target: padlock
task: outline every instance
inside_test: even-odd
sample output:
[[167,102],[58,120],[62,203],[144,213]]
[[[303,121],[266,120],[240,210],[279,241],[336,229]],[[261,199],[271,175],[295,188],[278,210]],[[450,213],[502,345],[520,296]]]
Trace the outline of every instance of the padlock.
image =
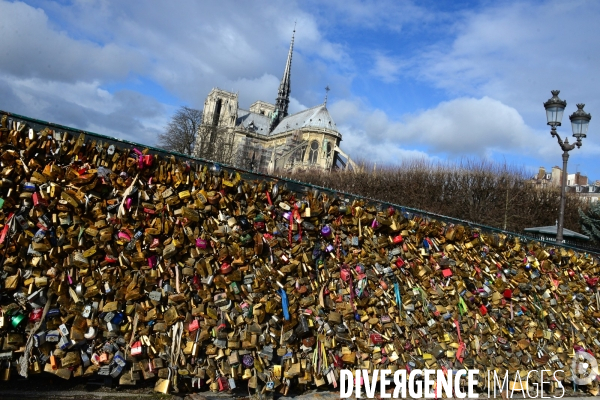
[[[23,324],[39,322],[46,301],[51,301],[43,329],[33,334],[33,344],[41,350],[53,351],[48,369],[63,377],[93,373],[129,384],[138,379],[160,379],[157,389],[168,391],[186,385],[201,386],[207,373],[213,389],[234,388],[244,378],[250,388],[258,388],[258,380],[285,395],[296,381],[304,388],[335,384],[337,368],[436,368],[460,361],[465,368],[507,367],[527,371],[532,363],[559,365],[549,354],[567,355],[561,340],[565,324],[573,325],[574,340],[593,352],[600,351],[600,342],[594,340],[600,325],[600,297],[596,292],[598,268],[594,256],[553,245],[523,241],[457,223],[453,225],[358,197],[335,194],[328,190],[297,191],[284,187],[284,180],[267,184],[262,176],[253,181],[227,167],[172,157],[85,134],[59,132],[53,126],[38,133],[13,116],[0,124],[0,142],[7,144],[1,155],[0,243],[5,245],[3,287],[10,295],[10,301],[29,310],[15,313],[8,302],[0,305],[0,327],[12,327],[3,344],[16,351],[24,345]],[[136,371],[124,369],[124,351],[131,342],[130,355],[140,359]],[[177,374],[166,367],[164,348],[177,352]],[[326,353],[328,368],[319,368],[306,353]],[[73,365],[74,354],[82,364]]]
[[33,356],[30,361],[30,373],[35,374],[41,373],[42,371],[41,364],[38,359],[37,356]]
[[160,378],[156,383],[154,389],[155,392],[163,393],[164,394],[168,394],[170,386],[172,374],[172,372],[171,368],[168,368],[168,375],[166,379]]
[[143,350],[142,344],[139,340],[135,342],[134,342],[131,347],[131,354],[132,356],[136,356],[142,354],[142,348]]
[[11,361],[7,361],[5,367],[4,365],[1,371],[1,377],[2,381],[9,381],[11,377],[12,373],[11,366]]

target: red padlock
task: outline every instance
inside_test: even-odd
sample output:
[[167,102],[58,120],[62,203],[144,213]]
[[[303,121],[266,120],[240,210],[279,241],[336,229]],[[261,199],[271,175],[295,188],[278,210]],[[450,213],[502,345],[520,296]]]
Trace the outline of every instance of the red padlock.
[[232,270],[232,266],[228,263],[223,263],[220,268],[221,273],[223,274],[227,274],[231,272]]
[[598,284],[599,278],[597,277],[586,277],[586,282],[590,288],[594,287]]
[[512,291],[509,289],[505,289],[503,293],[505,299],[510,300],[512,297]]
[[401,235],[398,235],[393,238],[393,242],[394,244],[398,244],[403,242],[403,239]]
[[34,206],[40,206],[47,207],[48,203],[45,199],[41,197],[41,195],[37,192],[35,192],[32,196]]
[[372,333],[371,335],[370,333],[370,338],[371,342],[375,345],[380,345],[383,343],[383,339],[381,335],[380,334]]
[[229,383],[227,379],[225,377],[221,376],[217,379],[219,387],[219,391],[225,391],[229,390]]
[[479,308],[482,315],[483,316],[485,316],[486,315],[488,311],[486,307],[484,306],[486,305],[481,305]]
[[143,158],[143,162],[144,166],[149,167],[153,164],[153,155],[144,155]]
[[40,320],[42,316],[43,312],[43,308],[38,308],[31,311],[31,312],[29,316],[29,322],[35,322]]
[[131,348],[131,355],[133,356],[140,355],[142,352],[142,345],[140,341],[135,341],[137,342],[134,342]]

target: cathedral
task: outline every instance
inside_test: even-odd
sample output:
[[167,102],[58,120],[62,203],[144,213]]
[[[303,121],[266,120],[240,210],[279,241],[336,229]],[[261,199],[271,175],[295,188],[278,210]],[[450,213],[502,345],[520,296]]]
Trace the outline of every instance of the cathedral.
[[[290,171],[313,168],[328,170],[339,168],[355,167],[354,163],[339,147],[342,138],[326,106],[327,100],[326,96],[324,103],[291,115],[288,114],[291,90],[291,71],[295,29],[294,30],[283,75],[275,104],[257,100],[247,110],[239,107],[238,94],[215,88],[208,94],[204,104],[202,122],[197,134],[195,146],[197,156],[210,158],[215,154],[220,154],[219,160],[248,170],[272,173],[276,171]],[[202,155],[201,150],[211,149]],[[225,147],[228,151],[223,153]]]

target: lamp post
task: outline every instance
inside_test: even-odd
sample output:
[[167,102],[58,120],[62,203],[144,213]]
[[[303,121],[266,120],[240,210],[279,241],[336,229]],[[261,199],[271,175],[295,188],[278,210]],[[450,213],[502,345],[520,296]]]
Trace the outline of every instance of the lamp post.
[[586,137],[587,132],[591,116],[583,110],[585,104],[577,104],[578,110],[573,113],[569,118],[571,122],[572,126],[573,135],[576,139],[576,143],[570,144],[567,138],[563,141],[556,131],[556,126],[561,126],[561,122],[566,105],[566,101],[562,100],[558,97],[560,90],[551,90],[553,97],[544,103],[547,117],[547,124],[551,126],[551,135],[556,138],[563,152],[562,158],[563,160],[563,167],[561,183],[561,200],[556,239],[557,243],[562,243],[563,239],[563,227],[566,192],[567,172],[567,164],[569,157],[569,151],[573,150],[575,147],[580,148],[582,144],[581,139]]

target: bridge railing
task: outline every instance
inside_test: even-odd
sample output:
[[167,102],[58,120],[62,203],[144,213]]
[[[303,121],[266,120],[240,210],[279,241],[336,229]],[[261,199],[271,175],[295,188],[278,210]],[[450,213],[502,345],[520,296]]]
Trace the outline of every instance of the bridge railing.
[[[404,206],[350,193],[340,191],[330,188],[323,187],[280,176],[251,171],[230,165],[214,162],[207,159],[189,156],[184,154],[126,140],[107,136],[93,132],[78,129],[50,122],[40,120],[0,110],[0,115],[7,115],[10,120],[25,123],[36,131],[42,130],[46,127],[59,131],[67,132],[73,135],[78,135],[82,133],[86,135],[86,142],[94,138],[114,144],[127,145],[140,149],[147,148],[151,154],[175,157],[189,162],[192,166],[199,165],[212,166],[216,164],[228,171],[237,171],[246,180],[262,180],[272,182],[279,182],[286,185],[288,189],[297,193],[304,194],[314,190],[333,196],[345,201],[363,200],[381,210],[391,207],[402,212],[405,217],[411,218],[417,216],[425,219],[442,221],[449,224],[458,224],[489,233],[505,234],[509,237],[516,237],[525,242],[534,241],[553,247],[558,247],[558,244],[554,241],[542,239],[520,233],[508,231],[498,228],[422,210]],[[600,257],[600,250],[591,246],[562,243],[560,247],[590,254],[596,257]]]

